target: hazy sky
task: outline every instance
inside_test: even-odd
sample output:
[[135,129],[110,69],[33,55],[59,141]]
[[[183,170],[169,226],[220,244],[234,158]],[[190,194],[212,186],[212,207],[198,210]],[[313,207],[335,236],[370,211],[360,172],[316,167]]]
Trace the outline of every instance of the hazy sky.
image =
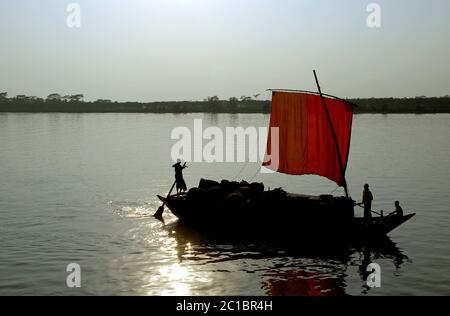
[[[450,0],[393,0],[377,1],[381,8],[381,29],[366,27],[367,5],[374,1],[352,0],[97,0],[70,1],[58,0],[0,0],[0,90],[8,91],[10,95],[22,94],[45,96],[53,92],[64,94],[83,93],[88,100],[103,98],[121,101],[196,100],[215,94],[223,98],[259,93],[268,88],[291,88],[315,90],[312,69],[317,69],[324,92],[344,97],[416,96],[420,95],[435,96],[450,94]],[[66,24],[67,15],[66,8],[72,1],[81,5],[81,28],[69,28]]]

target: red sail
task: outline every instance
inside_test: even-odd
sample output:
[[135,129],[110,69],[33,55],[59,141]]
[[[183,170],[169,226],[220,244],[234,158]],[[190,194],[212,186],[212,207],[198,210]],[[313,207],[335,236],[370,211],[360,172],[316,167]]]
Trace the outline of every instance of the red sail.
[[[336,137],[337,145],[320,96],[306,93],[273,92],[269,135],[265,161],[263,165],[277,172],[295,175],[304,175],[309,174],[323,176],[343,187],[345,180],[345,172],[347,164],[350,142],[353,110],[350,104],[341,100],[329,98],[325,98],[326,105]],[[279,127],[279,147],[278,164],[271,161],[272,150],[271,145],[272,127]],[[342,166],[336,149],[339,148]]]

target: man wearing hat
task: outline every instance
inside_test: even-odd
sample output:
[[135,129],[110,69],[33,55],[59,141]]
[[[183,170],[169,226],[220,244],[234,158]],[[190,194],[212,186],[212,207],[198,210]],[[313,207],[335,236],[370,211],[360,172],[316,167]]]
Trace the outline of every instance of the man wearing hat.
[[175,167],[175,174],[176,184],[177,194],[184,192],[187,190],[186,184],[183,178],[183,174],[182,173],[184,168],[187,168],[186,163],[186,161],[182,166],[181,164],[181,160],[179,159],[177,159],[177,163],[172,166],[174,169]]

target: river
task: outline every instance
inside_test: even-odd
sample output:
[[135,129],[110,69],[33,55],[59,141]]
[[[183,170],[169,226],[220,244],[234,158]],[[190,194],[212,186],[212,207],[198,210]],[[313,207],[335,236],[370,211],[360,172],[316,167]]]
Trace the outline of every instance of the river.
[[[295,249],[252,242],[233,242],[209,240],[196,232],[176,225],[176,218],[165,210],[165,225],[151,217],[160,204],[155,194],[166,194],[172,183],[171,148],[175,142],[170,136],[173,128],[183,126],[192,128],[194,119],[202,118],[204,127],[267,126],[269,116],[252,114],[27,114],[3,113],[0,117],[0,295],[432,295],[449,295],[450,235],[450,115],[355,115],[347,177],[350,191],[355,200],[360,200],[363,183],[370,183],[375,198],[373,208],[387,212],[394,209],[393,202],[399,199],[406,213],[415,212],[417,216],[390,234],[388,244],[381,247],[350,247],[341,253],[305,254],[302,250],[309,240],[301,240]],[[278,174],[260,174],[258,163],[203,163],[190,163],[184,177],[189,187],[196,185],[200,178],[223,179],[253,179],[273,188],[282,186],[286,191],[310,194],[343,194],[330,180],[312,176],[297,177]],[[367,288],[361,271],[367,261],[378,263],[382,271],[381,288]],[[81,288],[70,288],[66,286],[67,266],[72,262],[81,266]]]

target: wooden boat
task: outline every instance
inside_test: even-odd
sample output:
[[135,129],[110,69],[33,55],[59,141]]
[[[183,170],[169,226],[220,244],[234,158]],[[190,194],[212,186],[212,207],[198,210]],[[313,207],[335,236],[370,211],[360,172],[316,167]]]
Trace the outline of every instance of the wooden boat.
[[[400,216],[394,214],[372,217],[370,224],[366,224],[363,218],[354,216],[354,201],[343,197],[319,196],[308,196],[276,191],[267,191],[259,195],[245,196],[244,200],[236,199],[227,201],[225,198],[209,197],[207,193],[201,198],[185,194],[174,195],[167,197],[157,196],[182,223],[204,232],[213,232],[219,235],[233,234],[237,236],[252,235],[256,236],[269,235],[269,239],[278,239],[306,237],[320,239],[326,240],[331,237],[343,240],[348,240],[356,237],[377,238],[387,234],[405,222],[412,218],[415,214]],[[224,197],[229,193],[224,191]]]
[[387,216],[379,216],[372,218],[372,221],[370,225],[364,225],[364,218],[355,218],[353,230],[355,234],[359,235],[374,236],[386,235],[410,219],[417,214],[413,213],[401,216],[392,213]]
[[224,180],[220,183],[209,180],[201,180],[198,187],[190,189],[188,193],[158,197],[180,221],[199,229],[231,234],[250,233],[261,233],[275,238],[290,236],[295,239],[304,236],[325,239],[334,238],[373,237],[387,234],[414,216],[415,214],[403,216],[391,215],[373,217],[370,221],[355,217],[354,208],[357,203],[349,196],[345,176],[349,152],[353,112],[353,104],[339,98],[323,94],[314,71],[319,93],[287,90],[272,90],[272,106],[266,156],[263,166],[276,172],[294,175],[310,174],[325,177],[335,182],[345,190],[345,196],[337,197],[329,195],[310,196],[288,193],[280,189],[266,191],[263,184],[231,182]]

